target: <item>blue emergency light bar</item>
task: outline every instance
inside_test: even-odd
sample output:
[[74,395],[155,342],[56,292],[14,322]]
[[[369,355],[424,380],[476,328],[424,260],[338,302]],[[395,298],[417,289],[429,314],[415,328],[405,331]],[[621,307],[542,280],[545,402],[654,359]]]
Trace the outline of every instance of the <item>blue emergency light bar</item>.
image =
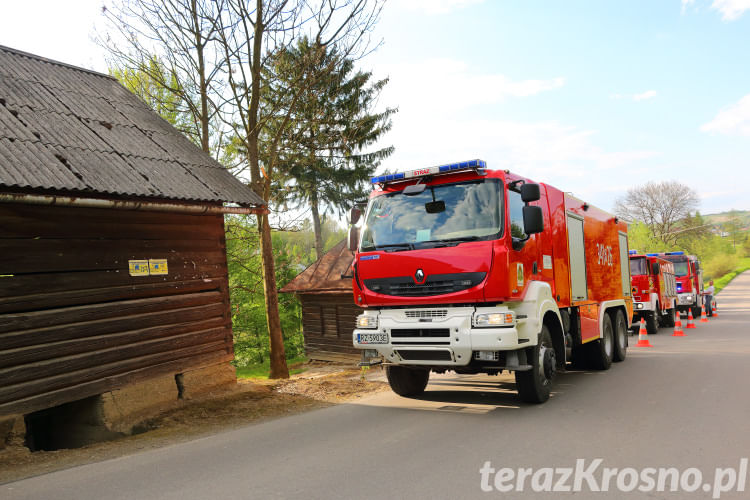
[[657,253],[648,253],[645,255],[649,256],[653,256],[655,257],[660,255]]
[[637,255],[638,253],[638,251],[636,250],[629,250],[629,255]]
[[675,251],[673,252],[668,252],[664,255],[685,255],[684,251]]
[[400,173],[384,175],[371,178],[371,184],[377,184],[398,181],[430,175],[442,174],[474,169],[482,169],[486,168],[486,162],[482,160],[477,159],[463,162],[425,168],[416,169],[409,171]]

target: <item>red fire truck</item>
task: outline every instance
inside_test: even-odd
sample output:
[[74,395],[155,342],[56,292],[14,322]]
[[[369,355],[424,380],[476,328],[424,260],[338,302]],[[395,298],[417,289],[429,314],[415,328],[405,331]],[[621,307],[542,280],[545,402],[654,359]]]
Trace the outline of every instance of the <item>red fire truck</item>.
[[660,255],[665,259],[673,263],[675,272],[678,297],[677,304],[677,309],[682,313],[687,313],[688,309],[692,309],[693,316],[697,318],[701,315],[701,308],[703,304],[703,285],[702,270],[699,261],[696,256],[688,255],[681,251],[677,252],[668,252]]
[[676,284],[673,264],[657,254],[649,254],[641,255],[634,251],[630,251],[630,268],[634,313],[633,322],[637,323],[644,318],[648,334],[657,334],[659,326],[674,327],[674,319],[677,296]]
[[[505,170],[490,170],[481,159],[375,177],[362,231],[352,225],[348,245],[356,253],[352,268],[354,302],[364,308],[353,332],[353,346],[364,351],[362,364],[385,364],[390,387],[399,395],[414,396],[425,390],[430,372],[454,371],[460,374],[515,372],[518,393],[524,401],[539,403],[547,401],[554,378],[570,361],[604,369],[626,357],[628,328],[632,313],[626,224],[617,218],[551,186],[537,183]],[[354,225],[361,214],[356,206],[349,217]]]

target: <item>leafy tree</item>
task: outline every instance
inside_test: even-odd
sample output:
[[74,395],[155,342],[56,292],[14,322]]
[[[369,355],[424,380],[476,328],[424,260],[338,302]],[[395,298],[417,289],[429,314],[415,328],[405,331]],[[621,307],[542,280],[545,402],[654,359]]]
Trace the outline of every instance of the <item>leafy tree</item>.
[[[277,117],[270,125],[275,130],[289,116],[279,149],[278,167],[281,175],[278,181],[282,186],[280,200],[307,205],[311,208],[317,258],[322,257],[324,243],[321,228],[321,211],[325,214],[328,208],[336,209],[340,215],[357,200],[366,197],[367,183],[381,161],[393,152],[392,146],[367,150],[391,128],[390,117],[397,111],[391,107],[378,112],[374,111],[379,96],[388,79],[371,82],[372,72],[355,71],[354,62],[351,58],[340,58],[336,48],[323,46],[320,42],[303,37],[296,45],[278,53],[271,68],[276,76],[264,90],[263,97],[266,106],[275,110]],[[287,89],[296,82],[313,79],[314,84],[306,86],[297,97],[297,105],[292,107],[292,99]]]

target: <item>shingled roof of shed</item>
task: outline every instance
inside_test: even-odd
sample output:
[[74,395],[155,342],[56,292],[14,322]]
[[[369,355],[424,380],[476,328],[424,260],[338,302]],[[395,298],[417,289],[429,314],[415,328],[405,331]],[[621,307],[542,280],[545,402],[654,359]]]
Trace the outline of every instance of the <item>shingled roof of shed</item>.
[[350,274],[350,269],[354,256],[346,244],[346,240],[342,240],[325,254],[319,260],[312,264],[280,290],[281,292],[308,293],[338,293],[345,292],[352,293],[352,278],[344,278],[340,276]]
[[261,198],[130,92],[112,77],[12,49],[0,45],[0,188],[21,188],[56,193],[88,193],[164,199],[236,203],[242,205],[264,205]]

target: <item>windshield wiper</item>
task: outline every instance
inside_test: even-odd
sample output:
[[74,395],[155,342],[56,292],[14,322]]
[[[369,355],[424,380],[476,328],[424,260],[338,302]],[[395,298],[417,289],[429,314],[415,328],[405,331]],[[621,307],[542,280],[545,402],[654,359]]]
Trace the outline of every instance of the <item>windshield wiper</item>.
[[433,248],[437,247],[454,246],[462,242],[475,241],[482,239],[478,236],[466,236],[460,237],[435,240],[429,240],[420,242],[420,244],[432,244],[431,247]]
[[375,250],[395,251],[402,250],[412,250],[415,248],[413,243],[392,243],[394,244],[375,245]]

